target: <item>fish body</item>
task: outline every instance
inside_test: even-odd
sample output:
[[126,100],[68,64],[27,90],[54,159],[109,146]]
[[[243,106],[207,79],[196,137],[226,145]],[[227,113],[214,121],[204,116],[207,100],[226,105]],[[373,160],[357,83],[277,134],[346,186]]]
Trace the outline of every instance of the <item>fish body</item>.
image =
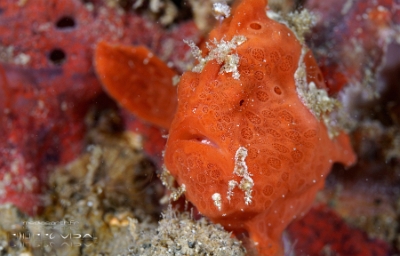
[[[308,72],[307,83],[313,83],[320,88],[325,88],[322,76],[311,53],[304,53],[304,47],[287,26],[269,18],[266,14],[267,1],[249,0],[240,2],[233,11],[233,15],[212,31],[209,37],[215,44],[203,49],[203,54],[215,54],[214,49],[219,47],[221,56],[210,57],[199,72],[185,72],[178,86],[178,102],[177,111],[172,122],[165,152],[165,166],[179,183],[185,185],[187,199],[194,203],[200,212],[212,220],[237,233],[247,231],[256,244],[260,255],[282,255],[282,249],[280,240],[282,232],[292,220],[305,214],[313,202],[316,192],[321,189],[333,163],[340,162],[349,165],[356,160],[347,137],[343,132],[337,138],[331,139],[326,125],[308,108],[299,95],[295,75],[303,61]],[[236,70],[227,64],[233,57],[238,59]],[[226,50],[224,46],[233,48]]]
[[[208,42],[200,49],[189,43],[198,62],[194,69],[183,74],[177,86],[177,91],[171,90],[173,73],[154,56],[138,58],[145,50],[138,47],[127,48],[100,43],[96,50],[95,62],[97,71],[107,91],[123,105],[141,117],[169,129],[164,161],[166,168],[185,191],[186,198],[194,204],[202,214],[237,234],[248,233],[260,255],[284,255],[281,240],[282,232],[292,220],[305,214],[314,200],[316,192],[322,188],[333,163],[338,162],[348,166],[356,161],[348,137],[343,131],[333,135],[324,119],[331,108],[323,77],[312,54],[293,31],[286,25],[268,17],[267,0],[243,0],[236,3],[231,15],[210,32]],[[129,101],[129,81],[136,81],[137,99]],[[157,90],[165,92],[163,96],[172,101],[170,105],[165,99],[153,100],[153,95],[160,95]],[[157,113],[156,121],[148,118],[143,105],[149,111]],[[130,63],[130,72],[126,71],[126,63]],[[113,75],[117,70],[121,70],[121,75]],[[134,70],[142,70],[140,75]]]

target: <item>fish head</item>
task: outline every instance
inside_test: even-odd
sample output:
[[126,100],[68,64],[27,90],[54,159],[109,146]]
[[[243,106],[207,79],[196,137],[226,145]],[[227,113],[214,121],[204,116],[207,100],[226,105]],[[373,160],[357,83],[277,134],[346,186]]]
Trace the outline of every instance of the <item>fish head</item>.
[[[300,98],[297,90],[295,75],[301,63],[305,63],[308,75],[307,82],[314,82],[320,88],[324,88],[323,78],[311,53],[305,53],[303,45],[292,30],[267,16],[266,1],[251,1],[240,1],[231,17],[224,21],[211,32],[208,45],[202,49],[203,58],[195,69],[184,74],[178,85],[178,108],[171,126],[165,153],[165,166],[181,185],[184,184],[187,190],[186,197],[196,205],[199,211],[215,221],[226,224],[229,217],[245,221],[282,203],[282,198],[298,198],[307,193],[307,200],[303,200],[304,206],[297,207],[287,219],[286,223],[297,213],[307,208],[310,202],[309,189],[321,188],[333,162],[338,161],[349,163],[355,160],[348,142],[337,142],[330,139],[324,123],[315,116]],[[345,147],[347,154],[337,155]],[[242,228],[239,220],[237,228]],[[237,156],[241,152],[244,158]],[[238,168],[244,169],[239,173]],[[235,225],[229,222],[229,226]]]

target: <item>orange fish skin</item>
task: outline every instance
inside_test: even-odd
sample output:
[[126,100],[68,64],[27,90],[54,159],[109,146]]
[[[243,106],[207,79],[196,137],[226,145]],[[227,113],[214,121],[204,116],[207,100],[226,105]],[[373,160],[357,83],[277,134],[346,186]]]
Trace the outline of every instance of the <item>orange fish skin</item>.
[[140,118],[165,129],[169,128],[176,109],[177,100],[176,95],[176,87],[173,86],[173,78],[177,73],[169,67],[144,46],[133,47],[116,44],[110,44],[102,41],[97,44],[95,51],[95,65],[98,76],[108,94],[118,101],[124,107],[134,113]]
[[[296,39],[296,35],[284,25],[268,18],[266,14],[267,0],[248,0],[239,2],[233,11],[233,15],[210,33],[210,38],[229,42],[236,36],[244,36],[247,40],[231,51],[239,57],[238,71],[241,76],[236,80],[231,72],[221,72],[222,64],[215,60],[209,60],[200,73],[187,72],[183,75],[178,86],[178,104],[177,111],[172,123],[165,153],[165,166],[181,185],[185,185],[187,199],[197,206],[200,212],[212,220],[237,233],[248,231],[250,238],[254,241],[260,255],[283,255],[281,236],[283,231],[292,220],[305,214],[313,202],[316,192],[322,188],[333,163],[338,161],[348,166],[355,162],[355,157],[347,135],[342,133],[334,139],[330,139],[326,125],[316,118],[300,99],[296,89],[295,73],[302,53],[303,45]],[[326,88],[320,71],[312,55],[307,52],[304,62],[306,66],[308,83],[313,82],[320,88]],[[234,169],[242,168],[246,164],[246,171],[240,174]]]

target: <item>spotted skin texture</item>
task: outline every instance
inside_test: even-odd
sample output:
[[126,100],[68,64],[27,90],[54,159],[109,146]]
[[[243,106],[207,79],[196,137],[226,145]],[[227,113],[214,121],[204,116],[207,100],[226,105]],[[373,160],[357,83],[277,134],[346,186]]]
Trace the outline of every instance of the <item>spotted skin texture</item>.
[[[281,233],[292,220],[301,216],[308,210],[314,199],[316,192],[323,187],[325,179],[334,161],[350,165],[356,160],[346,134],[342,133],[334,139],[330,139],[325,125],[315,117],[298,96],[294,77],[303,48],[293,32],[284,25],[270,19],[266,15],[267,1],[249,0],[236,3],[231,16],[220,24],[208,35],[210,40],[232,42],[235,36],[243,36],[247,39],[218,60],[208,60],[200,73],[187,72],[182,76],[177,88],[177,94],[167,89],[165,95],[174,104],[173,99],[178,98],[177,110],[173,118],[170,110],[156,118],[159,125],[170,130],[165,153],[165,166],[177,180],[178,184],[186,187],[186,198],[194,204],[201,213],[239,235],[247,232],[261,255],[282,255]],[[129,86],[122,86],[123,82],[131,76],[138,76],[133,70],[126,70],[126,64],[131,62],[146,74],[144,78],[151,75],[147,69],[161,68],[167,72],[157,72],[157,88],[171,86],[171,82],[164,84],[162,80],[168,81],[173,74],[154,57],[144,62],[149,53],[144,49],[98,44],[95,60],[97,72],[106,89],[120,103],[139,116],[145,109],[139,101],[148,99],[141,96],[137,104],[128,102]],[[314,82],[320,90],[326,88],[322,75],[312,54],[307,49],[304,58],[307,82]],[[233,55],[237,55],[239,60],[238,67],[239,79],[235,79],[233,73],[220,70]],[[235,156],[240,148],[247,152],[240,167],[247,167],[246,174],[235,173]],[[164,100],[156,100],[149,109],[167,109]],[[134,85],[150,89],[149,79],[143,79]],[[111,70],[113,75],[122,72],[119,78],[105,75]],[[204,58],[208,53],[208,48],[202,47]],[[245,203],[245,189],[251,198]],[[115,63],[122,58],[125,66]],[[143,92],[149,97],[156,94]],[[243,180],[248,180],[247,184],[240,185]],[[170,128],[168,121],[170,117],[172,121]],[[230,188],[228,184],[237,184]],[[227,192],[231,192],[230,200]]]
[[[297,93],[294,75],[297,69],[303,46],[299,42],[293,32],[284,25],[270,19],[265,15],[267,1],[257,0],[240,1],[234,8],[233,15],[215,28],[210,34],[209,39],[230,41],[234,36],[243,35],[248,39],[232,51],[239,56],[239,79],[234,79],[231,73],[221,72],[221,65],[215,60],[209,61],[200,73],[186,72],[182,77],[178,87],[178,107],[171,126],[165,153],[165,165],[180,185],[184,184],[186,188],[186,196],[199,210],[203,214],[212,220],[237,233],[247,232],[256,245],[259,255],[282,255],[281,233],[292,220],[303,215],[308,210],[314,199],[316,192],[323,187],[325,179],[334,161],[349,165],[355,162],[355,158],[347,136],[343,133],[334,139],[330,139],[326,128],[301,101]],[[243,190],[236,186],[232,191],[234,195],[228,200],[228,182],[233,181],[240,183],[242,178],[234,174],[236,151],[241,147],[248,149],[245,161],[254,184],[251,193],[251,203],[246,204]],[[306,53],[306,62],[308,74],[307,81],[316,83],[319,88],[325,87],[319,70],[311,54]],[[222,196],[218,208],[212,198],[216,192]],[[207,55],[207,49],[203,49],[203,53]]]

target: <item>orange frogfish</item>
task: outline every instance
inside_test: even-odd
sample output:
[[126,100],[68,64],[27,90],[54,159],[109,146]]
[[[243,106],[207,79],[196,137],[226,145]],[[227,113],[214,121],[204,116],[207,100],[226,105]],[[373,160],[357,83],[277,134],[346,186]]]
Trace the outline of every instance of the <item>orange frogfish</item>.
[[[340,162],[347,166],[355,162],[355,157],[346,134],[332,126],[329,113],[338,105],[327,95],[324,80],[313,56],[295,31],[268,9],[266,0],[243,0],[236,3],[230,16],[229,10],[224,13],[226,17],[210,34],[208,43],[200,49],[192,43],[188,43],[198,61],[194,69],[183,74],[177,86],[177,95],[171,89],[174,72],[148,51],[140,47],[111,46],[103,42],[97,46],[95,60],[96,68],[106,90],[124,106],[145,119],[153,112],[157,115],[156,122],[162,127],[170,129],[165,152],[165,167],[185,192],[186,198],[194,204],[203,215],[237,234],[248,233],[260,255],[284,255],[281,240],[282,232],[292,220],[303,215],[310,207],[318,190],[322,188],[333,163]],[[151,99],[155,94],[158,99]]]

